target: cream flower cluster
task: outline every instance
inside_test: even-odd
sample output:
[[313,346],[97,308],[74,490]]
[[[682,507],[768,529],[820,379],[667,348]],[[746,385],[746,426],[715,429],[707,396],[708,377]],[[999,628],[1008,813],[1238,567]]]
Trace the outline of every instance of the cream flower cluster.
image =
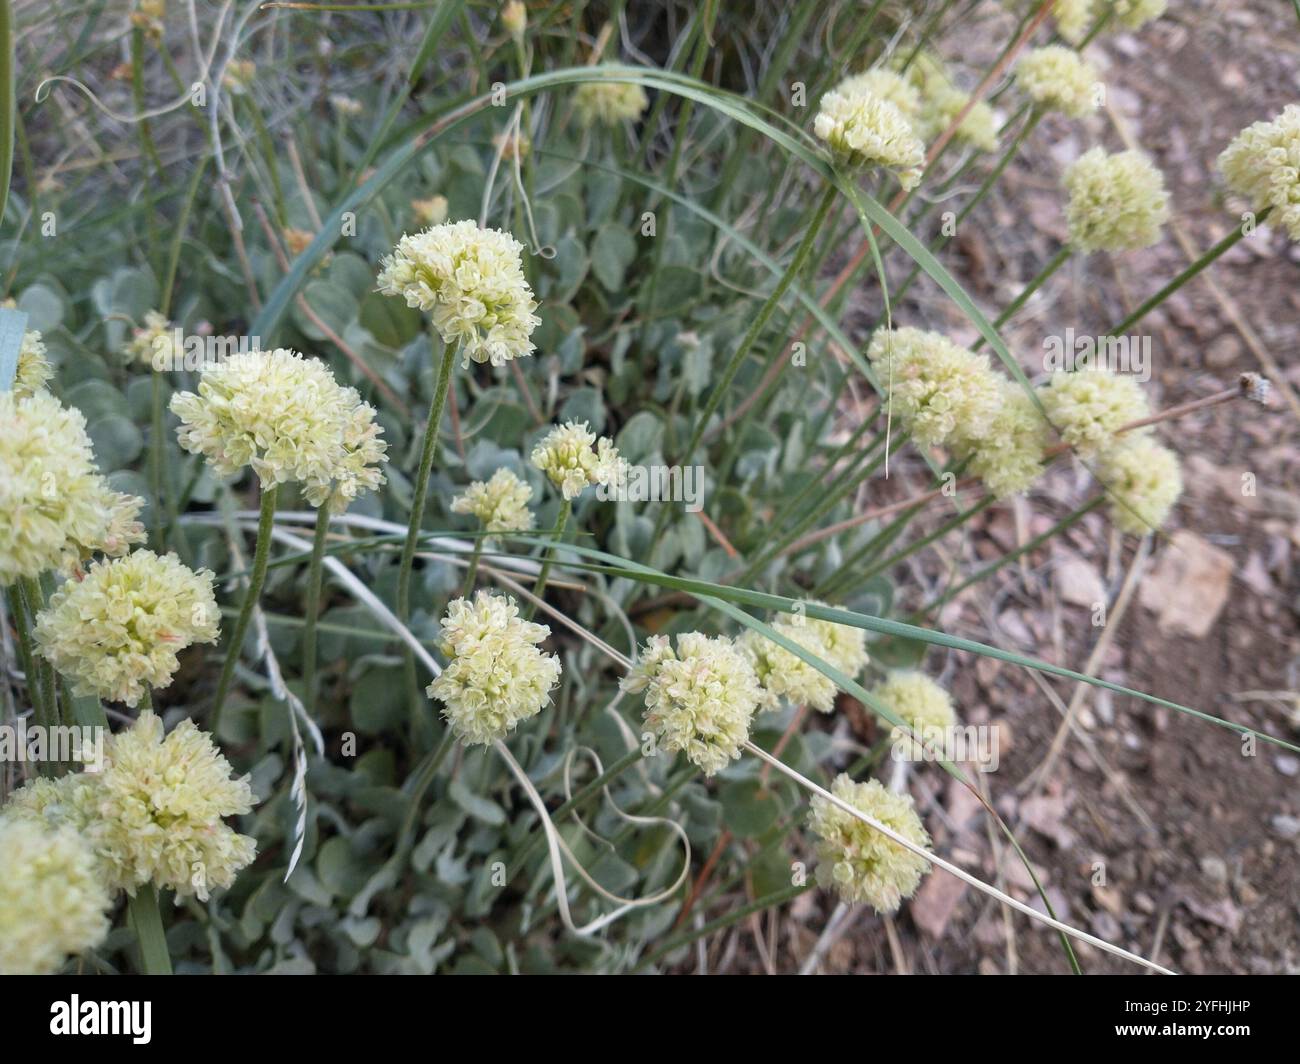
[[987,433],[999,409],[1001,394],[998,377],[991,371],[988,358],[971,353],[939,333],[908,327],[878,330],[872,337],[867,354],[883,386],[887,389],[893,413],[921,445],[934,446],[978,440]]
[[846,77],[836,86],[835,91],[847,97],[865,93],[881,98],[892,104],[915,126],[920,117],[922,109],[921,89],[906,77],[886,68],[873,68],[864,72]]
[[951,729],[956,723],[956,714],[949,693],[930,677],[918,670],[896,669],[889,672],[884,679],[872,690],[872,694],[911,729],[910,735],[905,729],[895,726],[891,732],[891,742],[913,752],[913,758],[919,760],[926,741],[930,739],[933,731]]
[[95,551],[118,555],[145,534],[136,518],[144,500],[114,491],[97,472],[82,413],[65,407],[44,390],[22,399],[10,391],[0,393],[0,512],[6,516],[0,523],[0,587],[57,568],[70,570]]
[[69,828],[48,829],[24,817],[0,816],[0,969],[0,975],[53,974],[70,954],[78,954],[99,944],[110,930],[106,912],[110,904],[109,892],[98,877],[93,854],[81,837]]
[[424,227],[442,224],[447,218],[449,207],[447,197],[440,195],[435,195],[429,198],[412,200],[411,207],[417,219]]
[[853,167],[881,166],[895,171],[902,186],[909,190],[919,182],[925,155],[924,145],[914,132],[911,121],[897,105],[860,83],[853,84],[844,83],[822,96],[814,123],[814,131],[842,161]]
[[1084,253],[1102,250],[1111,252],[1142,249],[1156,242],[1169,215],[1169,199],[1161,173],[1143,153],[1132,151],[1109,154],[1098,146],[1086,152],[1067,168],[1062,182],[1068,194],[1067,217],[1071,244]]
[[170,409],[182,420],[177,435],[183,449],[206,457],[219,476],[234,476],[247,464],[257,473],[264,489],[288,481],[299,481],[311,505],[337,509],[364,491],[372,490],[384,481],[380,467],[387,449],[374,422],[374,411],[352,388],[341,386],[324,363],[287,349],[268,351],[241,352],[204,369],[197,394],[186,392],[173,396]]
[[645,694],[645,721],[668,753],[681,752],[708,776],[712,776],[738,757],[749,734],[752,719],[765,695],[745,654],[727,637],[708,637],[698,632],[677,635],[676,650],[666,636],[652,636],[642,650],[637,662],[621,682],[622,691]]
[[231,766],[206,734],[190,720],[184,720],[167,736],[160,718],[145,710],[129,729],[107,739],[103,771],[32,781],[15,793],[7,809],[50,826],[68,826],[81,833],[96,856],[100,875],[111,890],[135,891],[145,885],[207,900],[212,888],[230,888],[238,872],[251,863],[256,853],[255,839],[236,833],[223,819],[248,813],[256,802],[247,777],[233,778]]
[[126,348],[127,355],[133,360],[160,370],[167,367],[176,355],[172,336],[173,328],[172,323],[161,313],[151,309],[145,315],[142,327],[135,329]]
[[92,564],[81,581],[69,581],[53,594],[46,609],[37,616],[35,635],[41,654],[73,682],[74,693],[135,706],[150,688],[166,688],[178,667],[177,653],[195,643],[214,643],[219,635],[218,610],[213,591],[213,575],[209,570],[191,571],[173,553],[161,557],[148,550],[137,550],[126,557]]
[[500,366],[513,359],[531,355],[534,349],[530,336],[541,320],[533,313],[538,306],[522,269],[522,245],[506,232],[479,226],[471,220],[433,226],[413,235],[403,235],[392,254],[384,258],[378,280],[379,292],[404,298],[408,306],[429,314],[445,344],[459,344],[465,367],[472,361]]
[[984,436],[977,442],[970,456],[968,468],[995,498],[1001,499],[1026,491],[1043,472],[1045,452],[1051,440],[1049,425],[1037,403],[1018,383],[1004,378],[999,383],[1002,398],[998,412]]
[[1016,68],[1016,81],[1021,90],[1036,104],[1045,109],[1059,111],[1071,117],[1080,118],[1097,108],[1098,102],[1094,90],[1098,77],[1096,70],[1073,49],[1061,46],[1047,46],[1028,51],[1020,60]]
[[536,445],[529,457],[532,465],[546,474],[554,486],[560,490],[564,498],[570,500],[577,497],[588,486],[602,484],[613,487],[625,476],[626,464],[610,438],[601,437],[599,441],[586,422],[571,421],[555,427]]
[[1162,527],[1182,491],[1183,484],[1179,461],[1175,453],[1148,435],[1126,433],[1111,447],[1102,453],[1098,463],[1098,474],[1112,495],[1110,515],[1115,526],[1124,532],[1140,535]]
[[[862,628],[811,617],[802,617],[802,624],[818,638],[824,650],[824,656],[828,662],[851,679],[856,679],[869,662],[869,656],[866,647],[866,633]],[[815,605],[827,605],[816,601]]]
[[[896,912],[903,899],[913,895],[930,863],[818,794],[811,799],[808,826],[818,837],[815,849],[818,857],[817,882],[824,888],[834,888],[845,903],[868,903],[881,915]],[[929,848],[930,839],[914,809],[911,796],[892,793],[875,780],[857,784],[846,774],[839,774],[830,790],[836,797],[923,848]]]
[[1168,0],[1112,0],[1117,19],[1127,29],[1137,29],[1163,15],[1167,9]]
[[1219,157],[1218,165],[1231,189],[1249,200],[1255,212],[1272,207],[1277,214],[1272,220],[1286,230],[1292,240],[1300,241],[1300,104],[1290,104],[1272,120],[1256,122],[1240,132]]
[[441,623],[440,647],[450,663],[428,687],[426,693],[444,703],[444,717],[462,743],[487,745],[505,738],[521,722],[537,714],[550,701],[550,692],[560,678],[561,666],[558,656],[545,654],[537,646],[549,636],[549,627],[522,620],[514,599],[480,590],[472,602],[460,597],[449,604]]
[[1111,442],[1118,430],[1125,425],[1149,417],[1151,413],[1143,390],[1132,376],[1115,374],[1103,369],[1093,369],[1069,373],[1058,371],[1040,393],[1044,409],[1063,440],[1081,455],[1089,456]]
[[478,481],[471,483],[463,493],[454,497],[451,506],[452,513],[471,514],[479,520],[487,533],[498,533],[528,531],[534,527],[534,515],[528,505],[534,490],[509,469],[504,467],[497,470],[487,482]]
[[[833,709],[837,689],[833,681],[812,665],[788,649],[754,630],[748,628],[741,637],[738,645],[749,661],[764,692],[762,709],[778,709],[782,699],[793,705],[805,705],[827,714]],[[771,626],[775,632],[825,660],[828,654],[819,634],[809,626],[791,622],[776,622]]]
[[637,121],[648,107],[648,99],[641,85],[603,80],[579,84],[574,91],[574,109],[584,127],[597,123],[607,126],[615,126],[625,121]]
[[[958,88],[951,78],[943,62],[936,56],[923,52],[915,57],[907,73],[907,78],[917,91],[921,102],[920,109],[913,121],[918,137],[927,142],[935,140],[948,128],[970,101],[970,94]],[[954,138],[984,151],[992,151],[997,147],[997,115],[985,101],[977,101],[954,132]]]
[[52,376],[53,370],[47,358],[45,345],[40,332],[35,330],[26,330],[21,340],[14,379],[12,383],[12,392],[17,399],[29,398],[45,388]]

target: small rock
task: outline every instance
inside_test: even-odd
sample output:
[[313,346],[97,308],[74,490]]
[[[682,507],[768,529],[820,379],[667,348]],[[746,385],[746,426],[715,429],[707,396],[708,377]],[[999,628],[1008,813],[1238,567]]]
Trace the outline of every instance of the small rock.
[[1228,873],[1226,864],[1222,859],[1211,856],[1201,858],[1200,864],[1202,872],[1208,880],[1218,885],[1226,884]]
[[1300,818],[1283,814],[1274,816],[1271,821],[1273,828],[1282,838],[1293,839],[1300,835]]
[[1295,777],[1300,771],[1300,760],[1291,755],[1276,755],[1274,759],[1274,763],[1278,772],[1288,777]]

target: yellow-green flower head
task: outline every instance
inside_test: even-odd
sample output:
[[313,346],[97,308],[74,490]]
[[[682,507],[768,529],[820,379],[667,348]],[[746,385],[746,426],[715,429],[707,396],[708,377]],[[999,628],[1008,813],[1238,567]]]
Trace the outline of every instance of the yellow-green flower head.
[[1094,0],[1058,0],[1052,10],[1060,36],[1071,44],[1077,45],[1083,38],[1093,22],[1093,8]]
[[1001,404],[1000,378],[991,370],[988,358],[961,348],[942,334],[910,327],[876,330],[867,353],[883,386],[887,388],[892,411],[920,444],[931,446],[977,440],[986,435]]
[[26,329],[21,340],[15,375],[12,385],[12,392],[17,399],[28,398],[44,389],[53,375],[53,370],[46,356],[46,349],[40,331]]
[[648,99],[641,85],[604,80],[579,84],[574,91],[574,109],[582,125],[587,126],[597,123],[611,127],[626,121],[638,120],[648,106]]
[[906,77],[887,68],[873,68],[862,73],[848,76],[835,86],[834,91],[843,96],[850,97],[865,92],[892,103],[914,126],[921,113],[922,101],[920,89]]
[[[851,679],[856,679],[869,661],[869,655],[866,649],[866,634],[863,629],[809,616],[796,616],[793,622],[796,626],[803,625],[819,639],[824,649],[826,660]],[[827,603],[816,602],[813,604],[823,606]]]
[[545,473],[555,487],[559,489],[565,499],[575,499],[587,486],[601,484],[615,487],[625,476],[626,462],[619,454],[611,439],[602,437],[598,441],[585,422],[571,421],[553,428],[535,447],[530,456],[532,465]]
[[1218,165],[1230,188],[1250,201],[1252,209],[1258,212],[1272,207],[1277,214],[1269,219],[1286,230],[1291,238],[1300,242],[1300,104],[1290,104],[1272,120],[1256,122],[1239,133],[1219,157]]
[[1182,492],[1183,483],[1178,455],[1148,435],[1126,433],[1099,457],[1097,473],[1113,497],[1110,509],[1112,523],[1121,531],[1139,535],[1162,528]]
[[451,602],[441,622],[440,648],[450,661],[446,669],[427,687],[427,693],[444,704],[443,716],[462,743],[487,745],[507,737],[519,723],[537,714],[550,700],[550,692],[560,678],[561,666],[558,656],[544,653],[538,646],[550,635],[549,627],[521,619],[514,599],[480,590],[472,602],[461,597]]
[[[764,692],[762,709],[777,709],[783,699],[794,705],[805,705],[827,714],[833,709],[837,688],[832,680],[796,654],[756,631],[749,629],[740,638],[738,645],[750,662]],[[817,631],[809,625],[790,622],[777,622],[772,625],[774,631],[824,660],[829,660],[829,655]]]
[[872,694],[906,723],[918,739],[925,739],[932,729],[947,730],[956,724],[956,716],[950,695],[946,690],[924,673],[916,670],[896,669],[889,672],[884,680],[873,689]]
[[133,360],[160,369],[169,368],[175,356],[173,337],[173,325],[164,315],[157,311],[151,310],[145,314],[143,326],[134,330],[131,338],[126,347],[126,353]]
[[987,490],[996,498],[1001,499],[1027,490],[1042,473],[1045,452],[1051,441],[1051,431],[1042,411],[1031,396],[1016,382],[1004,379],[1000,384],[1003,398],[997,414],[985,436],[977,441],[968,466],[969,472],[980,478]]
[[1113,252],[1144,248],[1156,242],[1169,215],[1168,197],[1162,174],[1144,154],[1134,151],[1109,154],[1098,146],[1088,151],[1067,168],[1062,182],[1068,194],[1067,216],[1071,245],[1086,253],[1102,250]]
[[540,320],[533,312],[538,308],[522,268],[522,245],[506,232],[478,226],[472,219],[433,226],[415,234],[402,236],[393,253],[384,258],[377,283],[382,294],[403,297],[408,306],[429,314],[445,344],[459,344],[465,367],[472,361],[500,366],[513,359],[531,355],[535,347],[529,338]]
[[903,188],[910,189],[919,183],[925,156],[924,147],[907,116],[895,103],[863,86],[845,92],[835,89],[822,96],[814,125],[814,133],[827,143],[834,154],[847,165],[860,168],[880,166],[894,170]]
[[110,930],[106,912],[110,903],[109,892],[98,876],[94,856],[82,838],[72,828],[49,828],[27,817],[0,816],[0,927],[0,975],[51,974],[61,966],[68,955],[80,953],[99,944]]
[[464,492],[453,499],[451,509],[454,513],[471,514],[480,520],[485,531],[495,533],[528,531],[534,527],[534,513],[527,507],[534,490],[509,469],[504,467],[497,470],[487,482],[473,482]]
[[161,557],[148,550],[139,550],[119,559],[91,564],[82,580],[69,580],[52,596],[46,609],[38,614],[35,631],[40,653],[73,682],[73,692],[136,706],[149,688],[166,688],[178,667],[177,653],[194,643],[211,643],[217,640],[219,614],[213,591],[213,575],[209,570],[191,571],[172,553]]
[[[810,801],[809,828],[820,838],[815,847],[819,862],[816,874],[819,886],[835,889],[845,903],[868,903],[881,915],[896,912],[903,899],[913,895],[930,863],[817,794]],[[830,791],[838,798],[921,847],[928,848],[931,841],[914,809],[910,795],[892,793],[875,780],[857,784],[844,772],[836,778]]]
[[287,349],[237,353],[204,369],[197,394],[184,391],[171,398],[171,409],[181,420],[177,435],[183,449],[206,457],[218,476],[234,476],[247,464],[257,473],[264,489],[288,481],[299,481],[311,504],[340,503],[383,482],[377,465],[383,458],[385,445],[378,440],[373,411],[352,388],[341,386],[325,363]]
[[22,399],[10,391],[0,393],[0,515],[0,587],[54,569],[71,570],[92,551],[119,553],[143,536],[143,528],[134,520],[143,500],[113,491],[96,471],[82,413],[64,406],[44,390]]
[[1102,368],[1069,373],[1057,372],[1039,394],[1048,417],[1064,441],[1081,454],[1087,456],[1112,439],[1122,426],[1150,417],[1151,412],[1142,388],[1132,376],[1114,374]]
[[339,389],[334,398],[341,408],[340,414],[345,424],[342,440],[342,454],[336,466],[327,492],[320,483],[309,484],[304,494],[313,505],[326,505],[331,513],[341,513],[360,495],[375,490],[387,481],[382,468],[387,461],[387,443],[379,437],[383,430],[375,421],[376,410],[361,399],[359,393],[350,387]]
[[1163,15],[1167,9],[1167,0],[1114,0],[1115,17],[1127,29],[1137,29]]
[[1020,60],[1016,68],[1016,81],[1021,90],[1036,104],[1045,109],[1059,111],[1071,117],[1080,118],[1097,108],[1098,102],[1094,90],[1098,77],[1096,70],[1073,49],[1056,45],[1029,50]]
[[[953,122],[970,101],[970,94],[946,81],[935,81],[927,91],[923,99],[921,126],[925,140],[935,139]],[[965,142],[982,151],[994,151],[997,147],[997,133],[999,125],[996,114],[987,102],[977,101],[954,132],[954,139]]]
[[654,731],[661,746],[669,753],[681,752],[709,777],[739,757],[748,736],[752,719],[765,695],[748,660],[732,639],[694,632],[677,636],[676,650],[666,636],[652,636],[643,649],[636,664],[621,682],[622,691],[645,694],[645,723]]
[[425,226],[441,225],[446,220],[449,207],[447,198],[442,195],[435,195],[429,198],[412,200],[411,207],[418,221]]
[[9,806],[19,815],[38,819],[45,824],[67,824],[80,832],[90,845],[108,888],[133,893],[144,884],[207,900],[210,889],[231,887],[237,873],[255,858],[256,843],[224,824],[224,818],[248,813],[256,802],[247,777],[233,778],[231,766],[206,734],[187,718],[165,737],[162,721],[150,711],[144,711],[130,728],[106,740],[103,770],[31,782],[15,793]]
[[517,39],[522,39],[527,27],[527,9],[522,0],[508,0],[501,12],[502,23],[507,32]]

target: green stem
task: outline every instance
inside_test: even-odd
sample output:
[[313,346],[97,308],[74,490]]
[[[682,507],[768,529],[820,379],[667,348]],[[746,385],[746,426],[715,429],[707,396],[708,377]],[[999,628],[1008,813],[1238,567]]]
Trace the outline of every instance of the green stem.
[[451,375],[458,346],[449,344],[444,348],[423,441],[419,466],[413,490],[411,515],[401,557],[398,580],[397,611],[399,619],[405,623],[410,618],[410,587],[414,558],[420,535],[427,495],[427,488],[437,447],[440,426],[450,385]]
[[140,886],[133,897],[129,898],[129,917],[138,941],[144,974],[153,975],[172,975],[172,968],[160,912],[157,891],[153,886]]
[[751,915],[785,903],[815,888],[815,882],[785,888],[732,911],[713,921],[676,937],[644,959],[642,966],[654,965],[673,952],[699,939],[730,927]]
[[475,541],[462,592],[462,597],[469,599],[473,593],[477,574],[483,550],[484,538],[479,536]]
[[[28,678],[29,691],[34,686],[39,687],[41,712],[45,718],[41,721],[47,726],[59,724],[59,712],[54,686],[53,668],[37,653],[34,641],[30,645],[33,671]],[[29,637],[34,632],[38,614],[46,601],[38,580],[29,577],[22,580],[22,591],[27,610],[26,617],[30,626],[28,631]],[[34,698],[33,710],[38,707]]]
[[327,504],[318,508],[309,566],[305,602],[302,668],[304,707],[309,715],[314,715],[316,700],[317,624],[320,604],[324,550],[328,534],[330,516]]
[[148,465],[150,488],[153,497],[154,533],[155,546],[161,551],[166,550],[166,523],[160,518],[164,511],[162,484],[162,462],[164,411],[163,402],[163,384],[161,374],[155,367],[153,371],[151,406],[151,432]]
[[235,670],[254,609],[258,603],[265,580],[270,549],[278,491],[278,484],[262,489],[258,530],[253,562],[241,608],[231,635],[216,692],[209,729],[215,734],[220,725],[225,702],[230,690]]
[[23,588],[17,583],[7,589],[8,604],[18,638],[19,662],[25,676],[28,695],[36,722],[45,726],[51,722],[48,708],[42,691],[35,650],[31,632],[31,622],[33,615],[29,611]]
[[[1207,267],[1237,243],[1246,235],[1244,226],[1238,225],[1226,236],[1123,320],[1107,331],[1110,336],[1119,335],[1140,321],[1152,310]],[[1269,207],[1256,216],[1256,225],[1265,221],[1273,208]]]
[[[562,538],[572,510],[571,501],[567,498],[562,498],[551,545],[548,547],[532,593],[538,600],[544,596],[545,589],[554,560],[556,550]],[[536,610],[536,602],[530,602],[525,612],[525,619],[531,619]]]

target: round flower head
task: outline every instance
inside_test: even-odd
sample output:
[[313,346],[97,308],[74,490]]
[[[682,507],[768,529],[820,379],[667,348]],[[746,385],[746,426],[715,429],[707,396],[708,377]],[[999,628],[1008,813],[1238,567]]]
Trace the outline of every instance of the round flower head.
[[977,356],[938,333],[907,327],[893,330],[880,329],[873,335],[867,353],[888,393],[893,412],[919,443],[928,446],[977,440],[987,432],[1001,403],[1000,378],[991,370],[987,356]]
[[[811,799],[808,826],[819,838],[815,848],[819,861],[816,876],[822,888],[834,888],[846,904],[868,903],[881,915],[896,912],[904,898],[912,896],[930,863],[818,794]],[[931,841],[914,809],[910,795],[892,793],[875,780],[859,784],[843,773],[836,778],[830,791],[838,798],[921,847],[928,848]]]
[[505,738],[521,722],[537,714],[550,700],[550,692],[562,673],[559,657],[542,652],[537,646],[549,636],[549,627],[522,620],[515,600],[480,590],[472,602],[461,597],[451,602],[441,622],[441,651],[450,659],[447,668],[427,687],[428,694],[444,703],[443,716],[462,743],[487,745]]
[[528,531],[534,527],[534,515],[527,505],[533,494],[532,488],[509,469],[503,467],[497,470],[487,482],[473,482],[466,491],[453,499],[451,509],[454,513],[471,514],[479,520],[487,533],[498,533]]
[[1067,217],[1071,244],[1082,252],[1135,250],[1149,246],[1159,239],[1160,230],[1169,217],[1168,196],[1161,173],[1146,156],[1134,150],[1109,155],[1099,147],[1088,151],[1067,168],[1062,182],[1068,194]]
[[695,631],[678,636],[676,650],[666,636],[652,636],[620,686],[627,693],[645,693],[645,722],[654,732],[668,753],[682,752],[709,777],[740,756],[754,713],[765,696],[748,660],[731,639],[724,637],[711,638]]
[[527,9],[522,0],[508,0],[501,12],[502,25],[515,39],[522,39],[527,27]]
[[570,421],[554,428],[536,445],[530,456],[532,465],[545,473],[555,487],[559,489],[565,499],[574,499],[589,485],[615,486],[625,477],[626,465],[610,438],[597,438],[588,428],[587,423]]
[[82,838],[70,827],[49,828],[26,817],[0,816],[0,908],[0,975],[51,974],[62,965],[66,957],[97,946],[110,930],[106,912],[110,904],[110,894],[98,876],[94,856]]
[[1042,411],[1032,397],[1016,382],[1004,379],[1001,383],[1002,403],[986,435],[977,442],[968,466],[970,472],[980,478],[987,490],[996,498],[1001,499],[1027,490],[1043,471],[1043,460],[1051,438],[1050,428]]
[[331,513],[342,513],[359,495],[375,490],[386,482],[382,465],[388,461],[386,442],[379,438],[383,430],[375,421],[375,411],[353,388],[340,388],[333,399],[341,408],[339,414],[344,423],[342,438],[342,453],[334,468],[328,487],[319,481],[309,484],[304,494],[314,506],[326,505]]
[[177,653],[194,643],[216,642],[219,614],[213,591],[213,574],[207,570],[191,571],[172,554],[161,557],[148,550],[140,550],[120,559],[92,564],[82,580],[70,580],[53,594],[46,609],[37,616],[35,635],[41,654],[73,682],[73,692],[136,706],[148,688],[166,688],[178,666]]
[[82,413],[64,406],[44,390],[22,399],[10,391],[0,393],[0,515],[0,587],[56,568],[71,569],[92,551],[119,553],[143,536],[143,528],[134,520],[143,500],[113,491],[96,471]]
[[1057,0],[1052,11],[1058,33],[1062,38],[1072,45],[1079,45],[1093,21],[1093,10],[1094,0]]
[[[925,140],[935,139],[953,122],[970,101],[970,94],[946,81],[933,81],[924,97],[921,124]],[[994,151],[997,147],[998,119],[992,108],[985,101],[976,101],[955,131],[954,137],[982,151]]]
[[648,107],[648,98],[640,85],[609,81],[580,83],[574,90],[574,109],[582,125],[589,126],[597,122],[606,126],[615,126],[625,121],[636,121]]
[[1110,440],[1122,426],[1151,416],[1143,389],[1132,376],[1114,374],[1102,368],[1069,373],[1057,372],[1039,393],[1048,417],[1065,442],[1085,457]]
[[851,679],[856,679],[870,659],[866,648],[866,633],[862,628],[806,616],[792,622],[797,626],[801,624],[812,632],[821,643],[827,661]]
[[[764,692],[763,709],[777,709],[782,699],[793,705],[805,705],[827,714],[833,709],[837,688],[832,680],[796,654],[756,631],[749,628],[740,638],[739,646],[750,662]],[[817,631],[809,625],[789,622],[777,622],[772,625],[774,631],[824,660],[829,660],[829,655]]]
[[1163,15],[1167,8],[1167,0],[1114,0],[1115,17],[1124,27],[1135,30]]
[[1112,522],[1120,531],[1140,535],[1158,529],[1163,526],[1182,491],[1183,483],[1177,454],[1150,437],[1127,433],[1100,456],[1097,473],[1112,495],[1110,511]]
[[326,364],[285,348],[267,352],[241,352],[204,368],[197,394],[186,392],[173,396],[170,409],[181,419],[177,437],[184,450],[205,456],[218,476],[234,476],[247,464],[257,473],[264,489],[288,481],[299,481],[309,502],[318,507],[338,494],[344,500],[383,482],[378,470],[370,468],[382,459],[384,446],[377,438],[372,409],[362,402],[355,390],[339,384]]
[[446,220],[449,207],[447,197],[440,195],[436,195],[429,198],[412,200],[412,209],[420,223],[427,227],[442,224]]
[[39,331],[26,329],[21,340],[15,375],[12,385],[12,392],[17,399],[29,398],[46,387],[53,374],[52,368],[46,356],[46,349]]
[[256,841],[233,831],[222,818],[248,813],[256,802],[247,777],[232,778],[232,767],[206,734],[187,718],[165,737],[161,719],[145,710],[128,730],[107,738],[102,771],[76,773],[53,780],[37,780],[16,792],[10,804],[18,815],[35,818],[46,824],[72,826],[90,843],[106,885],[113,890],[123,889],[133,896],[138,886],[149,885],[207,901],[210,889],[231,887],[237,873],[254,859]]
[[1300,241],[1300,104],[1291,104],[1272,120],[1256,122],[1239,133],[1218,159],[1218,165],[1231,189],[1249,200],[1253,211],[1262,211],[1271,207],[1276,213],[1275,222],[1287,231],[1291,239]]
[[534,346],[529,337],[540,321],[533,312],[538,307],[521,265],[522,245],[506,232],[480,227],[472,220],[437,225],[412,235],[403,235],[392,254],[384,258],[378,281],[380,293],[404,298],[408,306],[428,313],[445,344],[459,344],[465,367],[472,361],[500,366],[513,359],[533,354]]
[[909,190],[919,182],[925,155],[924,146],[915,133],[907,116],[896,104],[864,87],[858,87],[847,91],[833,90],[822,96],[813,131],[848,165],[860,168],[882,166],[895,171],[902,186]]
[[1041,108],[1058,111],[1075,118],[1083,117],[1099,105],[1093,89],[1099,78],[1095,69],[1074,50],[1063,46],[1047,46],[1031,50],[1022,57],[1016,67],[1016,81],[1023,92]]
[[889,672],[884,680],[873,689],[872,694],[907,725],[911,731],[895,726],[891,733],[891,742],[906,744],[907,748],[919,752],[915,755],[918,760],[925,742],[933,737],[935,731],[946,731],[956,725],[956,715],[948,692],[924,673],[915,670],[897,669]]
[[906,77],[886,68],[875,68],[859,74],[847,76],[833,90],[843,96],[851,97],[864,92],[885,100],[895,106],[914,126],[920,117],[922,106],[921,91]]
[[159,371],[174,367],[175,358],[180,353],[175,350],[172,325],[164,315],[159,312],[151,310],[145,314],[143,326],[134,330],[131,340],[127,344],[126,353],[133,360],[150,366]]

